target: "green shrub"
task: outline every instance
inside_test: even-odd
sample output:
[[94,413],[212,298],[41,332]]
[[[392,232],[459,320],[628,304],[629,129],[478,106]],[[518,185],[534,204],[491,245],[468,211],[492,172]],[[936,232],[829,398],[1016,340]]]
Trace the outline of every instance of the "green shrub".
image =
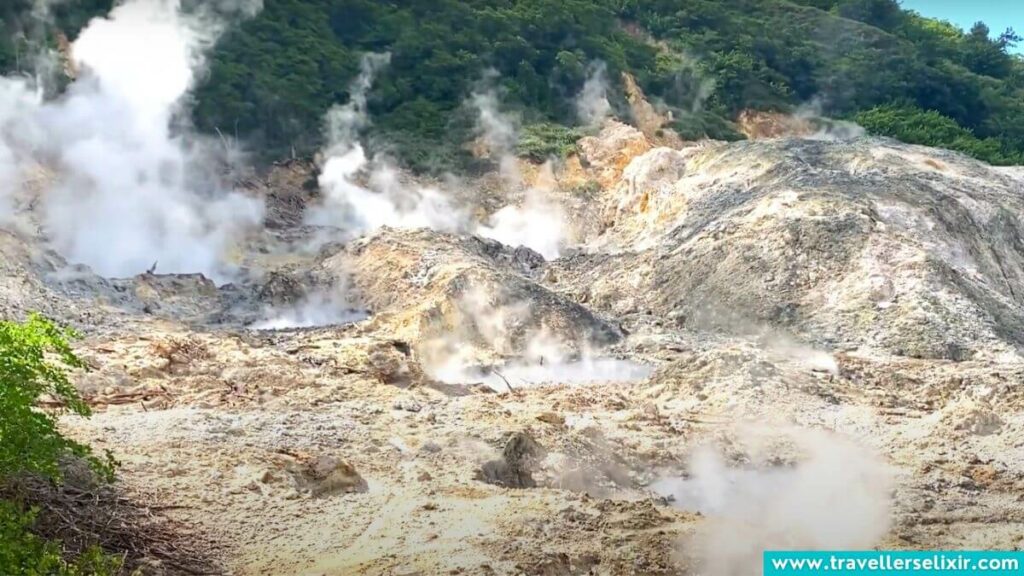
[[716,140],[731,141],[744,140],[745,136],[739,132],[731,122],[709,111],[700,111],[692,113],[679,111],[671,126],[684,140],[692,141],[707,138]]
[[961,126],[954,120],[932,110],[927,111],[910,105],[892,104],[873,108],[855,115],[854,120],[872,134],[887,136],[909,143],[955,150],[995,165],[1010,165],[1024,163],[1024,156],[1019,152],[1007,149],[1001,142],[993,138],[978,138],[972,131]]
[[590,199],[596,196],[601,190],[601,186],[599,182],[595,180],[587,180],[587,181],[571,188],[570,193],[574,196]]
[[[62,436],[57,429],[57,417],[62,410],[82,416],[90,416],[90,411],[69,380],[66,372],[67,368],[85,368],[84,364],[71,349],[69,340],[77,336],[72,330],[60,328],[41,316],[33,315],[24,323],[0,322],[0,440],[0,478],[19,473],[32,473],[60,480],[59,460],[67,456],[84,457],[102,478],[113,479],[113,461],[109,454],[103,459],[94,456],[88,447]],[[44,396],[62,406],[61,410],[45,411],[37,408],[38,400]]]
[[44,540],[30,532],[36,520],[34,511],[23,512],[15,503],[0,500],[0,569],[4,575],[39,576],[113,576],[120,573],[123,563],[121,558],[105,554],[97,547],[92,547],[80,555],[72,562],[66,562],[62,557],[61,548],[58,542]]
[[[60,460],[70,456],[84,458],[102,479],[113,479],[114,461],[108,453],[104,459],[94,456],[88,447],[66,438],[57,429],[58,411],[43,411],[36,406],[42,398],[62,406],[64,410],[86,417],[91,412],[68,379],[67,369],[84,368],[84,364],[71,349],[69,340],[77,336],[73,331],[60,328],[37,314],[24,323],[0,322],[0,484],[15,475],[36,474],[58,482],[62,479]],[[44,576],[103,576],[119,574],[122,562],[120,558],[108,556],[94,546],[71,561],[63,559],[60,542],[44,540],[31,532],[35,522],[35,510],[25,510],[21,503],[0,499],[0,573],[5,575]]]
[[551,123],[538,123],[525,126],[521,132],[519,141],[517,145],[517,154],[537,161],[544,161],[551,157],[560,158],[565,158],[576,150],[576,143],[583,135],[580,130]]
[[388,156],[401,160],[404,166],[416,173],[439,174],[449,170],[470,170],[473,159],[471,155],[453,140],[445,139],[433,139],[422,137],[414,132],[402,130],[379,130],[369,140],[369,148],[374,153],[383,153]]

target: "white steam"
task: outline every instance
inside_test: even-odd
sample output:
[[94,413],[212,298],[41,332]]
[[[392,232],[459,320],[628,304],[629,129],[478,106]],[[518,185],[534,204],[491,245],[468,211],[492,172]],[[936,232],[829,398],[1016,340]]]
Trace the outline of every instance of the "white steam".
[[350,99],[347,104],[334,106],[327,115],[326,122],[328,153],[331,158],[339,154],[343,154],[355,147],[361,147],[358,142],[359,132],[370,124],[367,112],[368,94],[378,73],[390,63],[390,54],[366,53],[361,60],[360,73],[350,86]]
[[820,97],[815,97],[810,101],[799,106],[792,116],[798,121],[817,126],[817,130],[804,137],[812,140],[835,141],[846,141],[860,138],[866,135],[865,129],[853,122],[844,120],[837,120],[826,117],[823,112],[824,104]]
[[219,279],[231,272],[224,254],[245,229],[260,222],[263,208],[255,199],[222,189],[208,158],[217,156],[206,142],[171,129],[181,101],[203,63],[203,53],[223,27],[208,17],[182,14],[180,0],[132,0],[115,8],[107,18],[94,19],[83,31],[71,50],[81,76],[60,99],[48,103],[30,92],[26,83],[15,79],[0,79],[0,92],[17,100],[23,109],[14,127],[5,122],[0,157],[5,197],[10,198],[17,189],[18,179],[37,164],[54,166],[58,182],[41,196],[44,230],[56,249],[72,261],[87,264],[102,276],[126,276],[142,272],[157,262],[160,272],[200,272]]
[[559,333],[542,324],[521,336],[521,326],[533,324],[538,314],[529,301],[498,302],[501,288],[475,285],[457,301],[452,324],[436,337],[427,340],[418,350],[423,368],[433,379],[450,384],[483,383],[499,393],[512,389],[545,384],[578,385],[634,381],[647,378],[653,369],[649,366],[629,361],[600,356],[587,339],[587,335]]
[[813,372],[826,373],[838,376],[840,372],[839,365],[834,355],[828,352],[801,342],[782,331],[763,326],[758,339],[759,344],[768,352],[785,360],[801,363]]
[[[511,246],[528,246],[550,259],[558,257],[566,241],[565,216],[560,206],[549,200],[550,187],[536,186],[527,187],[521,204],[507,206],[494,213],[486,223],[473,224],[467,211],[453,202],[450,195],[439,189],[403,181],[401,172],[385,157],[369,157],[358,136],[370,125],[367,109],[367,96],[376,75],[389,61],[389,55],[369,54],[363,58],[361,73],[352,84],[350,102],[331,109],[326,118],[328,143],[324,151],[326,158],[318,180],[324,200],[307,212],[306,221],[312,225],[337,228],[349,239],[372,232],[384,226],[399,228],[426,228],[448,232],[471,231]],[[498,161],[504,182],[512,186],[522,186],[523,179],[515,152],[519,132],[514,117],[501,111],[497,96],[493,90],[474,94],[469,102],[478,112],[477,126],[481,142],[486,146],[489,155]]]
[[530,303],[525,301],[499,302],[497,296],[502,288],[498,286],[484,286],[476,283],[463,293],[455,303],[451,324],[423,343],[420,350],[421,360],[425,370],[438,380],[450,383],[466,383],[475,381],[466,379],[473,369],[483,363],[492,355],[502,356],[516,354],[515,328],[527,323],[533,315]]
[[511,362],[498,366],[451,366],[433,375],[439,381],[450,384],[482,383],[497,392],[505,392],[531,386],[548,385],[574,386],[631,382],[647,379],[653,371],[651,367],[632,361],[613,358],[601,358],[585,357],[580,359],[540,364],[520,361]]
[[589,67],[589,74],[581,91],[577,96],[575,103],[577,116],[581,123],[587,126],[598,126],[611,115],[612,109],[607,97],[608,89],[607,65],[602,61],[594,61]]
[[[521,205],[508,205],[492,214],[487,224],[478,226],[477,233],[482,236],[493,239],[510,246],[526,246],[549,260],[557,258],[561,255],[567,241],[566,216],[561,206],[548,198],[553,191],[552,187],[539,183],[526,189]],[[552,170],[550,162],[541,167],[542,172],[548,172]],[[553,178],[540,178],[541,182],[553,180]]]
[[348,235],[358,236],[386,226],[401,228],[429,228],[446,231],[458,230],[464,226],[465,215],[453,205],[448,197],[440,190],[404,184],[400,179],[398,170],[383,158],[369,158],[359,139],[360,132],[370,124],[367,112],[367,96],[376,75],[390,60],[390,54],[368,54],[363,57],[360,73],[350,88],[350,100],[346,105],[333,107],[326,118],[328,144],[325,152],[327,159],[320,174],[319,183],[324,196],[322,204],[307,212],[307,223],[338,228]]
[[[488,222],[480,225],[475,232],[481,236],[493,239],[510,246],[524,246],[534,250],[549,260],[559,257],[568,239],[566,217],[561,206],[550,199],[552,186],[539,185],[526,186],[523,201],[519,204],[510,204],[493,213]],[[523,186],[523,178],[515,152],[515,146],[518,141],[518,129],[515,117],[500,110],[498,98],[493,89],[480,93],[474,93],[470,102],[478,113],[477,128],[482,142],[486,145],[490,157],[498,161],[502,177],[509,186]],[[555,181],[550,175],[550,165],[546,165],[542,170],[541,183]]]
[[501,111],[498,95],[492,88],[482,92],[474,92],[471,97],[470,103],[477,113],[477,120],[476,127],[480,140],[486,147],[488,156],[499,163],[500,175],[509,183],[518,185],[521,181],[521,175],[514,152],[518,139],[518,121],[514,116]]
[[[655,491],[673,497],[678,508],[702,512],[707,518],[688,551],[703,564],[702,573],[714,576],[742,576],[761,572],[761,555],[764,550],[795,550],[868,549],[877,544],[889,530],[892,480],[891,469],[870,452],[844,439],[821,431],[799,430],[787,435],[799,453],[792,466],[730,468],[718,451],[708,448],[697,451],[691,459],[691,477],[665,479],[654,486]],[[761,448],[762,452],[748,455],[756,462],[770,461],[774,455]]]
[[713,94],[716,88],[716,82],[714,77],[707,75],[700,65],[698,60],[688,55],[683,56],[674,79],[675,89],[682,95],[688,98],[689,102],[683,103],[691,114],[697,114],[703,110],[706,102]]
[[18,139],[24,138],[24,119],[36,110],[41,100],[41,95],[33,91],[24,80],[14,79],[0,79],[0,225],[10,224],[14,215],[18,192],[22,190],[22,186],[26,177],[21,166],[27,165],[26,151]]
[[265,319],[255,323],[251,327],[257,330],[276,330],[334,325],[356,322],[366,319],[368,314],[353,307],[344,297],[344,291],[324,291],[311,294],[295,304],[287,307],[266,310]]

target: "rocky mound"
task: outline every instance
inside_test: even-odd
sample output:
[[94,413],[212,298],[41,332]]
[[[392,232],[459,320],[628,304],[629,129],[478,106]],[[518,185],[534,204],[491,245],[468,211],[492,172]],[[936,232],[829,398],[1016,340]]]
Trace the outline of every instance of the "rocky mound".
[[339,283],[350,283],[355,297],[373,312],[375,326],[423,348],[439,345],[478,349],[478,357],[523,355],[532,342],[545,338],[567,347],[566,353],[575,353],[586,347],[607,345],[621,338],[619,330],[581,305],[543,286],[540,281],[545,264],[541,256],[526,248],[510,248],[493,241],[471,236],[458,236],[426,230],[399,230],[386,228],[371,237],[357,241],[322,263],[323,272]]
[[576,297],[614,315],[652,313],[687,328],[758,333],[767,326],[794,332],[811,341],[841,349],[862,348],[915,357],[960,360],[979,354],[993,356],[1014,351],[1024,342],[1024,293],[1019,286],[1024,274],[1023,185],[1011,170],[997,169],[956,154],[872,139],[836,142],[801,139],[777,139],[679,149],[656,148],[633,159],[598,207],[606,228],[587,252],[554,264],[558,274]]

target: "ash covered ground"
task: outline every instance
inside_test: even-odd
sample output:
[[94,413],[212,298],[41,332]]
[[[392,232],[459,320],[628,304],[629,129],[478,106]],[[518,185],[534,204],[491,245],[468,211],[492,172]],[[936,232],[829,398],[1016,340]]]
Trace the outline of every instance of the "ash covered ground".
[[[332,230],[302,223],[322,198],[302,187],[314,168],[290,163],[249,184],[253,195],[267,200],[266,226],[251,232],[234,248],[242,274],[223,285],[197,274],[146,273],[110,280],[68,263],[27,225],[2,234],[3,310],[10,317],[37,309],[84,332],[79,351],[94,369],[77,380],[97,414],[63,423],[72,435],[118,455],[122,489],[184,525],[224,570],[239,574],[748,574],[764,547],[1016,548],[1024,531],[1021,363],[1021,174],[934,150],[869,139],[834,141],[799,138],[661,148],[629,126],[611,122],[568,163],[547,170],[534,192],[564,211],[565,237],[557,259],[462,231],[381,227],[352,238],[330,239]],[[469,180],[467,198],[509,192],[512,205],[522,190]]]
[[[0,117],[0,169],[18,185],[0,198],[0,314],[18,319],[36,310],[85,334],[76,347],[92,370],[76,374],[76,384],[96,413],[88,420],[65,418],[64,431],[120,459],[120,494],[181,529],[180,538],[220,572],[243,575],[312,574],[706,574],[726,576],[755,573],[764,548],[1020,549],[1024,532],[1024,330],[1024,170],[991,167],[956,154],[812,127],[791,119],[756,116],[757,138],[741,143],[681,142],[629,80],[635,128],[610,118],[595,83],[586,93],[591,132],[568,158],[539,165],[514,157],[515,127],[493,90],[472,95],[480,132],[473,151],[495,166],[491,173],[426,181],[363,149],[358,134],[371,128],[365,98],[387,55],[368,56],[348,102],[328,117],[330,142],[315,162],[285,162],[266,172],[224,171],[219,144],[167,130],[177,103],[190,85],[196,53],[213,35],[159,3],[135,0],[85,32],[72,49],[84,77],[57,102],[38,99],[23,81],[4,79],[0,86],[20,113]],[[110,26],[143,51],[153,36],[167,42],[163,81],[140,84],[97,39]],[[138,559],[147,574],[182,574],[181,566],[158,557]],[[126,126],[82,123],[82,112],[109,107]],[[62,137],[33,143],[42,126]]]

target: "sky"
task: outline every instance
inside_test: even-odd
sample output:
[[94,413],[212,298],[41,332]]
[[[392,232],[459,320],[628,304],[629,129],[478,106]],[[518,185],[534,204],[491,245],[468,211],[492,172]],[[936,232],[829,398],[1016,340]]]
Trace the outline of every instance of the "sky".
[[[980,20],[988,24],[993,34],[999,34],[1009,26],[1019,33],[1024,33],[1024,0],[902,0],[901,4],[904,8],[913,10],[925,16],[947,20],[966,30],[970,28],[975,22]],[[1015,48],[1015,52],[1024,53],[1024,42]]]

